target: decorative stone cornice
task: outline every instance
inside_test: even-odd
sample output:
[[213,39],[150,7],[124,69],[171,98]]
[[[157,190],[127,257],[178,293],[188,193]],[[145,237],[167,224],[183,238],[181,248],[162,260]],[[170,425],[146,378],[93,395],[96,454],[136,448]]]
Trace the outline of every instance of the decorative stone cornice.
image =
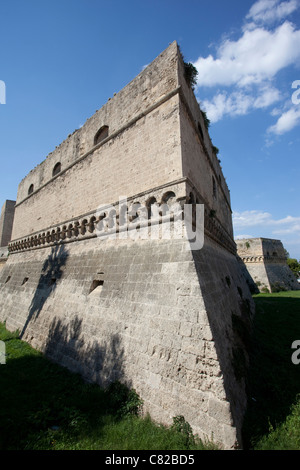
[[[39,231],[13,241],[9,245],[9,253],[13,253],[43,248],[63,243],[70,243],[97,237],[103,239],[119,234],[119,238],[124,238],[125,230],[140,230],[149,227],[157,227],[159,232],[159,226],[167,222],[174,225],[176,218],[176,212],[184,212],[184,204],[190,204],[196,201],[204,207],[204,234],[212,239],[232,253],[236,255],[236,245],[231,237],[214,214],[207,206],[187,177],[170,183],[138,194],[123,201],[122,199],[110,205],[102,206],[90,212]],[[156,204],[156,212],[151,210],[151,204]],[[193,188],[193,201],[188,188]],[[193,218],[193,229],[197,221]],[[170,209],[166,214],[166,205]]]
[[272,263],[286,264],[286,258],[284,257],[266,255],[248,256],[243,256],[239,255],[240,260],[244,262],[245,264],[250,263],[263,263],[265,264],[270,263],[274,264]]

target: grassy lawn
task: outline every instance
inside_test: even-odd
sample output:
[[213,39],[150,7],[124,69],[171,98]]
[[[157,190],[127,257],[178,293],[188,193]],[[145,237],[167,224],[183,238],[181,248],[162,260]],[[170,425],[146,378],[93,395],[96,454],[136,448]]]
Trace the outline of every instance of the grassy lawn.
[[[61,450],[193,450],[214,448],[209,442],[205,445],[191,434],[188,423],[177,419],[171,428],[154,424],[149,417],[139,418],[138,410],[141,403],[137,394],[118,384],[105,391],[95,385],[84,383],[80,377],[49,361],[26,343],[18,339],[18,334],[9,332],[0,323],[0,339],[6,343],[6,365],[0,365],[0,450],[12,449]],[[300,449],[300,366],[292,363],[291,356],[294,351],[291,347],[293,341],[300,340],[300,292],[281,292],[274,294],[260,294],[254,297],[257,309],[251,355],[251,365],[248,382],[249,405],[244,428],[244,437],[247,449]]]
[[155,450],[197,450],[214,448],[209,442],[204,446],[201,441],[192,435],[188,423],[177,418],[171,428],[154,424],[150,418],[137,416],[141,402],[136,393],[117,383],[105,391],[96,385],[84,383],[80,377],[49,361],[26,343],[18,339],[18,333],[9,333],[3,324],[0,324],[0,340],[5,341],[7,358],[6,364],[0,366],[0,450]]
[[300,339],[300,291],[290,291],[270,294],[259,294],[255,296],[256,310],[255,326],[252,344],[251,363],[249,378],[249,407],[245,422],[244,430],[245,440],[248,448],[257,449],[265,449],[300,450],[300,365],[292,364],[292,355],[295,350],[291,348],[293,342]]

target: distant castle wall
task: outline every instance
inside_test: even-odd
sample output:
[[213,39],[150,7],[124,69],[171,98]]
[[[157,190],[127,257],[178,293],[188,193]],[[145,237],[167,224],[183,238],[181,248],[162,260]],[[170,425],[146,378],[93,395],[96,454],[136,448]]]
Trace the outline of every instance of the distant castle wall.
[[6,247],[11,240],[12,231],[14,218],[15,206],[15,201],[10,200],[6,200],[2,207],[0,218],[0,247]]
[[279,290],[298,290],[300,287],[294,275],[287,264],[286,257],[283,245],[280,240],[261,238],[254,238],[250,239],[244,239],[236,240],[238,255],[245,268],[245,274],[250,285],[262,292],[275,292]]
[[14,217],[15,205],[15,201],[10,200],[6,200],[2,207],[0,218],[0,271],[2,270],[7,260],[8,256],[8,245],[11,240],[12,229],[13,225]]

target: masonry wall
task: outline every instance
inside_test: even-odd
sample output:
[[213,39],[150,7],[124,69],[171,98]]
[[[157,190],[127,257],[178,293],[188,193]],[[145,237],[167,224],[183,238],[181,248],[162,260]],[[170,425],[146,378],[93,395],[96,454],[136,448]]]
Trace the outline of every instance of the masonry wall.
[[[182,175],[181,164],[179,121],[178,113],[179,99],[176,93],[178,86],[177,67],[178,55],[177,44],[174,43],[129,84],[108,102],[78,130],[70,136],[19,184],[16,211],[16,223],[13,230],[13,240],[95,209],[99,204],[112,203],[118,200],[119,196],[130,196],[144,190],[175,179]],[[109,125],[109,136],[96,147],[93,140],[97,132],[104,125]],[[53,168],[57,162],[61,162],[61,174],[52,179]],[[28,198],[28,189],[34,184],[34,192]]]
[[6,247],[0,247],[0,271],[2,270],[5,265],[6,262],[8,257],[8,248]]
[[[200,437],[212,438],[227,449],[241,444],[241,428],[246,405],[247,346],[238,331],[250,331],[254,308],[249,289],[237,261],[235,244],[233,240],[229,192],[207,132],[203,127],[203,117],[184,78],[183,64],[177,45],[173,43],[129,85],[111,100],[24,179],[19,186],[10,256],[0,275],[0,318],[11,330],[20,329],[21,337],[61,364],[104,386],[114,380],[119,379],[134,387],[145,402],[144,410],[160,422],[171,423],[174,416],[183,415]],[[155,200],[161,209],[166,197],[180,207],[194,201],[204,205],[204,245],[194,250],[185,236],[165,239],[160,235],[151,239],[104,237],[113,226],[121,235],[120,214],[119,210],[99,236],[95,223],[100,221],[96,211],[99,204],[115,204],[120,196],[131,197],[130,202]],[[94,137],[104,124],[109,125],[109,135],[95,146]],[[52,178],[52,169],[59,160],[62,172]],[[163,218],[157,218],[157,231],[165,227]],[[31,183],[35,186],[32,195],[27,195]],[[146,217],[145,227],[153,221]]]
[[233,236],[230,195],[223,173],[208,132],[205,126],[203,116],[200,108],[192,89],[186,82],[184,74],[184,65],[182,60],[179,60],[179,81],[181,89],[180,114],[180,128],[182,149],[183,175],[188,177],[193,183],[199,194],[198,201],[203,203],[213,211],[213,216],[217,218],[230,235]]
[[237,248],[237,252],[244,267],[247,271],[245,275],[250,285],[262,292],[266,291],[273,292],[280,290],[298,290],[300,287],[295,277],[286,262],[286,257],[283,245],[280,240],[261,238],[254,238],[252,239],[246,239],[236,240]]
[[[245,405],[245,376],[240,376],[234,355],[240,341],[232,329],[232,314],[249,324],[251,309],[251,301],[237,267],[236,258],[207,238],[204,249],[192,253],[186,240],[132,241],[103,241],[95,239],[12,255],[0,278],[1,292],[0,304],[1,318],[11,330],[19,329],[23,339],[67,367],[104,386],[113,380],[120,379],[134,387],[145,402],[144,412],[149,411],[156,421],[171,424],[173,417],[181,413],[201,437],[213,438],[227,448],[233,448],[240,439],[240,430]],[[93,280],[100,280],[104,283],[90,293]],[[247,295],[243,298],[238,294],[237,285]]]
[[[28,198],[16,207],[16,218],[18,223],[14,225],[13,238],[15,239],[49,227],[93,210],[102,204],[110,204],[118,201],[120,196],[125,196],[129,197],[144,190],[175,179],[179,177],[181,173],[179,129],[178,115],[174,112],[178,107],[178,97],[175,96],[152,113],[141,119],[133,126],[127,129],[115,139],[109,141],[58,177],[50,184],[43,187],[32,197]],[[147,152],[140,150],[147,146]]]
[[0,221],[0,247],[6,247],[10,241],[11,240],[12,230],[14,218],[15,205],[15,201],[9,200],[7,200],[3,205],[1,210]]

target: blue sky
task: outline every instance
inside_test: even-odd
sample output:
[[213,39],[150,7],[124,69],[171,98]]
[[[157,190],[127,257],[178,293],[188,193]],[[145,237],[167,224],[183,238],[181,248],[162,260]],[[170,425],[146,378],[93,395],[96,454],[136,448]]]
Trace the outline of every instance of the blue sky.
[[0,52],[0,79],[5,85],[5,104],[0,82],[0,155],[1,160],[0,205],[7,199],[16,199],[18,184],[27,173],[38,164],[71,133],[80,126],[115,93],[119,91],[175,39],[179,43],[185,59],[196,66],[199,72],[195,94],[211,120],[210,133],[213,143],[220,150],[219,157],[231,194],[235,236],[266,237],[280,239],[292,257],[300,258],[299,162],[300,146],[300,0],[209,0],[139,0],[50,0],[1,0]]

